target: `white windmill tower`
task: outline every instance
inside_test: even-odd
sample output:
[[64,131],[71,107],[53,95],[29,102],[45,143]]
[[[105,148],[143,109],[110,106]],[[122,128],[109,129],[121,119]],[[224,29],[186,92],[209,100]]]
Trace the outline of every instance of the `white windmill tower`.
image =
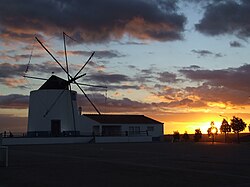
[[66,41],[65,36],[69,36],[63,33],[66,68],[66,70],[62,65],[43,44],[36,36],[35,38],[45,50],[61,68],[66,74],[69,80],[65,80],[57,76],[53,75],[48,79],[36,77],[29,76],[25,75],[24,77],[43,80],[47,81],[37,90],[30,92],[29,108],[28,123],[28,136],[62,136],[60,135],[68,136],[75,135],[79,134],[79,116],[76,98],[77,98],[77,92],[71,89],[71,84],[75,84],[81,91],[99,115],[102,115],[97,108],[89,98],[81,87],[80,85],[104,88],[108,87],[88,84],[77,83],[77,80],[87,74],[80,74],[83,69],[89,62],[93,56],[95,52],[93,52],[86,62],[77,73],[73,77],[69,73],[69,69],[67,55],[66,45]]

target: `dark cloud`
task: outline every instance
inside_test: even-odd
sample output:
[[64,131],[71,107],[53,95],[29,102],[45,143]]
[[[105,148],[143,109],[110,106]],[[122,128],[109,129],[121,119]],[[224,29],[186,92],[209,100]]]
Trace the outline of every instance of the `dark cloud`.
[[250,89],[249,84],[250,86],[250,65],[246,64],[237,68],[230,68],[222,70],[189,70],[183,69],[179,71],[185,75],[185,76],[193,81],[204,83],[201,87],[189,89],[186,91],[193,92],[197,95],[202,96],[202,99],[208,101],[220,101],[227,102],[225,101],[233,102],[237,104],[241,103],[245,105],[248,100]]
[[[215,86],[211,86],[206,84],[201,85],[203,86],[195,87],[190,87],[186,88],[186,91],[191,94],[192,94],[200,98],[200,101],[202,101],[205,103],[213,102],[218,103],[224,103],[224,105],[219,106],[222,108],[226,108],[227,104],[228,105],[232,107],[232,105],[236,105],[240,106],[244,105],[248,105],[249,101],[249,93],[245,91],[232,89],[231,88]],[[240,94],[240,98],[239,96]]]
[[199,55],[201,57],[211,56],[218,57],[222,57],[224,56],[220,53],[214,53],[208,50],[191,50],[191,52],[192,52]]
[[191,65],[188,67],[184,67],[181,69],[200,69],[201,67],[197,65]]
[[143,69],[142,68],[141,73],[145,74],[149,74],[149,75],[154,73],[154,70],[152,69]]
[[245,0],[237,1],[227,0],[229,1],[221,1],[218,3],[214,3],[210,4],[207,6],[203,17],[197,25],[196,23],[196,29],[201,32],[205,34],[215,36],[213,35],[230,34],[234,34],[241,38],[245,38],[250,36],[250,22],[248,18],[249,18],[250,14],[250,5],[249,1]]
[[[127,55],[124,55],[115,50],[103,50],[101,51],[95,51],[94,57],[100,59],[107,58],[105,59],[117,58],[124,57]],[[91,56],[92,52],[86,51],[67,51],[67,54],[72,55],[81,55],[89,57]],[[64,55],[64,51],[59,51],[58,54],[63,55]]]
[[[31,54],[15,54],[16,50],[15,52],[11,50],[7,50],[7,51],[2,50],[1,52],[0,50],[0,60],[5,61],[11,62],[9,61],[16,62],[24,62],[24,61],[28,62],[31,57]],[[34,54],[33,53],[32,58],[39,58],[43,57],[42,55],[38,54]]]
[[206,5],[214,3],[219,3],[227,0],[181,0],[184,1],[191,3],[196,3],[194,4],[199,3],[203,3],[201,4]]
[[[19,78],[23,76],[27,68],[27,64],[17,64],[4,63],[0,64],[0,78],[10,78],[19,77]],[[54,62],[43,62],[45,63],[37,64],[31,64],[28,66],[29,68],[28,70],[30,71],[44,73],[50,73],[52,72],[59,73],[63,71],[59,66],[57,68],[57,64]]]
[[175,83],[179,81],[179,79],[177,79],[177,75],[173,73],[167,72],[162,72],[157,74],[159,74],[159,77],[157,78],[160,82],[171,83]]
[[0,106],[1,108],[16,109],[24,109],[28,108],[29,98],[29,96],[17,94],[12,94],[8,95],[0,95]]
[[205,104],[198,101],[199,102],[196,102],[190,99],[186,98],[184,99],[172,101],[166,105],[168,106],[166,107],[202,107],[206,106]]
[[[0,78],[13,78],[17,77],[19,78],[23,76],[28,66],[28,73],[31,72],[31,73],[40,74],[44,74],[48,73],[51,74],[51,72],[58,73],[59,73],[63,72],[62,68],[54,62],[48,61],[49,62],[45,62],[37,64],[28,64],[30,65],[24,64],[18,64],[4,63],[0,64]],[[73,70],[78,70],[81,68],[77,65],[71,65],[71,67],[69,67]]]
[[139,90],[142,88],[140,86],[136,85],[109,85],[108,88],[109,92],[111,90],[115,90],[113,91],[118,90],[127,90],[128,89]]
[[147,83],[152,82],[153,78],[154,80],[155,74],[155,69],[153,68],[145,69],[141,69],[137,68],[136,71],[137,69],[137,73],[136,73],[134,78],[135,80],[136,81],[140,83]]
[[144,42],[139,42],[130,41],[126,42],[119,42],[119,44],[124,45],[146,45],[146,43]]
[[192,50],[191,52],[198,54],[201,56],[204,56],[210,55],[214,54],[210,51],[206,50]]
[[243,46],[240,42],[236,41],[232,41],[231,43],[230,41],[230,46],[233,47],[243,47]]
[[187,92],[189,91],[186,89],[184,89],[174,88],[159,84],[157,84],[156,83],[155,88],[159,91],[154,93],[158,98],[163,97],[167,100],[164,102],[159,103],[161,104],[157,104],[163,108],[183,108],[187,107],[198,108],[205,107],[207,106],[206,102],[202,101],[198,99],[194,99],[193,94],[195,94],[191,91]]
[[22,64],[15,64],[5,63],[1,63],[0,66],[0,78],[12,78],[17,76],[21,77],[24,73],[24,72],[26,69],[26,65]]
[[167,100],[172,101],[170,102],[177,100],[181,97],[182,99],[184,94],[183,91],[180,89],[178,89],[167,86],[160,84],[155,84],[154,87],[155,89],[160,90],[156,92],[153,94],[159,97],[163,97],[162,96]]
[[[58,73],[64,72],[62,70],[62,69],[55,64],[55,62],[43,62],[45,63],[37,64],[30,64],[29,66],[26,65],[28,64],[16,64],[4,63],[0,64],[0,83],[9,87],[25,87],[26,81],[23,77],[23,75],[25,75],[25,72],[28,73],[27,75],[35,76],[36,77],[46,73],[51,74],[51,72]],[[26,72],[27,69],[27,66],[29,70]]]
[[97,73],[99,74],[95,74],[89,75],[85,78],[90,81],[102,83],[120,83],[132,80],[127,76],[122,74],[111,74],[101,73]]
[[222,70],[180,70],[181,74],[182,73],[188,78],[194,81],[204,81],[210,85],[215,86],[221,86],[226,87],[231,89],[248,90],[250,91],[250,86],[249,88],[250,82],[250,65],[246,63],[246,65],[241,66],[238,68],[230,68]]
[[32,56],[29,54],[25,54],[21,55],[15,55],[10,57],[12,58],[17,62],[23,61],[24,60],[28,61],[31,57],[34,58],[40,58],[44,56],[37,54],[32,55]]
[[61,32],[65,31],[78,41],[83,42],[101,42],[120,38],[127,35],[143,40],[145,39],[149,40],[166,41],[177,40],[182,39],[182,33],[184,30],[184,25],[186,21],[186,17],[178,13],[176,1],[166,0],[154,0],[150,1],[144,0],[119,0],[107,0],[103,1],[95,0],[90,1],[84,0],[73,0],[69,1],[59,0],[25,0],[21,2],[18,0],[7,1],[3,0],[0,3],[0,10],[1,38],[4,39],[23,41],[30,41],[31,38],[34,38],[34,33],[42,33],[46,35],[54,35],[61,36]]
[[[150,103],[145,103],[137,101],[134,101],[130,99],[126,98],[118,99],[107,97],[106,97],[102,94],[90,94],[89,97],[91,100],[101,112],[102,113],[131,113],[129,114],[136,113],[143,113],[148,112],[152,107],[153,109],[154,105]],[[94,113],[96,112],[83,95],[78,95],[78,102],[79,106],[83,106],[83,112],[88,113]]]
[[128,69],[129,68],[133,70],[137,69],[137,67],[133,65],[128,65]]

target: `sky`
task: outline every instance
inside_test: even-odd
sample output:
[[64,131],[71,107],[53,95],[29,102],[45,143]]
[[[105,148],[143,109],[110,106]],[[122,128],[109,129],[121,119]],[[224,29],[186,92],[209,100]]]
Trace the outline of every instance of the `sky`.
[[[250,1],[245,0],[120,0],[90,0],[0,0],[0,131],[9,130],[16,132],[25,132],[27,128],[27,123],[29,99],[29,92],[38,89],[45,81],[24,78],[23,75],[47,78],[54,74],[67,80],[67,76],[35,39],[36,36],[45,45],[61,64],[65,67],[63,39],[63,31],[67,34],[66,40],[70,75],[74,76],[95,50],[95,55],[81,72],[87,74],[77,82],[97,85],[108,86],[107,90],[98,88],[83,86],[82,87],[91,100],[102,113],[123,114],[142,114],[155,119],[164,123],[164,134],[170,134],[174,131],[193,133],[195,129],[200,128],[205,134],[212,120],[218,128],[224,118],[229,121],[234,116],[241,117],[248,125],[250,121],[250,52],[249,38],[250,34]],[[82,107],[84,113],[97,113],[78,88],[72,84],[72,88],[78,92],[78,105]]]

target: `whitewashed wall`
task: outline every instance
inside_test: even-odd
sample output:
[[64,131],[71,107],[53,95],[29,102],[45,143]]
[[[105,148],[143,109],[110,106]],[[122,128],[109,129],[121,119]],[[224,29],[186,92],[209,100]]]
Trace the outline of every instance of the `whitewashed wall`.
[[[56,103],[51,109],[51,107],[56,100],[56,99],[62,92],[62,90],[35,90],[37,91],[32,91],[30,94],[29,108],[28,127],[28,132],[33,131],[50,131],[51,129],[51,121],[52,119],[56,119],[61,120],[61,131],[74,131],[73,119],[71,102],[70,99],[70,92],[69,90],[65,90]],[[73,103],[74,109],[74,113],[76,117],[76,119],[78,118],[78,114],[76,102],[74,99]],[[44,117],[45,114],[48,109],[50,109],[49,113]]]

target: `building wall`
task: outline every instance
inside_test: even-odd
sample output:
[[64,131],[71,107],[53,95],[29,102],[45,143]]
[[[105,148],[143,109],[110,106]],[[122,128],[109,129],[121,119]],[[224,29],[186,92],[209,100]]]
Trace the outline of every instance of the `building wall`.
[[122,124],[122,131],[128,131],[128,133],[131,137],[131,135],[136,135],[139,130],[140,134],[146,133],[150,136],[155,137],[159,137],[163,136],[163,125],[159,124]]
[[[70,92],[69,90],[37,90],[30,93],[29,111],[28,126],[28,132],[39,131],[51,131],[51,120],[61,120],[61,132],[66,131],[75,131],[74,127],[72,111]],[[76,95],[71,96],[73,99],[74,113],[77,124],[78,114],[76,102]],[[71,93],[76,94],[74,91]]]
[[[97,137],[98,135],[105,136],[110,136],[114,135],[119,136],[119,135],[126,136],[146,136],[146,135],[154,137],[163,137],[163,125],[161,124],[101,124],[83,115],[82,115],[80,119],[79,126],[77,127],[77,131],[78,129],[82,135],[89,134],[95,134]],[[108,133],[107,134],[107,129],[111,129],[109,130],[113,132]],[[133,127],[134,131],[132,132],[131,130]],[[116,131],[119,129],[120,133]],[[112,131],[115,130],[115,132]]]
[[89,118],[82,115],[80,119],[80,122],[78,128],[77,126],[77,130],[79,130],[81,135],[92,134],[98,136],[146,136],[159,137],[163,137],[163,125],[159,124],[101,124]]
[[101,125],[97,122],[83,115],[80,115],[78,119],[77,130],[80,131],[81,136],[82,135],[93,135],[93,126],[99,126]]

